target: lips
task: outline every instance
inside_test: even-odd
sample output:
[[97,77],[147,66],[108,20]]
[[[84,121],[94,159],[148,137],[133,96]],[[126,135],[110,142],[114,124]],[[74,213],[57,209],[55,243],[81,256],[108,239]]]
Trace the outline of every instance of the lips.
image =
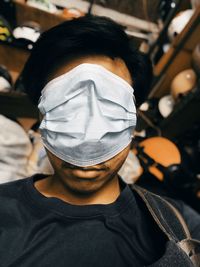
[[102,169],[92,168],[88,168],[75,166],[72,166],[68,167],[68,168],[76,170],[89,171],[99,171],[106,170],[104,169],[100,168]]
[[105,167],[81,167],[73,165],[69,163],[64,162],[62,165],[65,169],[66,168],[75,170],[90,171],[98,171],[107,170],[107,168]]

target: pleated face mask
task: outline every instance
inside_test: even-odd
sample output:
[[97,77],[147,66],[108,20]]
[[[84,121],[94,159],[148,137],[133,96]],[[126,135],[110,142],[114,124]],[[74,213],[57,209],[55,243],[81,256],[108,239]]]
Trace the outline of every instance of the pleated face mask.
[[133,89],[126,81],[99,65],[83,63],[70,71],[50,81],[45,87],[42,92],[38,107],[43,116],[40,128],[43,144],[48,150],[59,158],[67,162],[77,166],[90,166],[98,164],[112,158],[128,146],[131,141],[133,131],[136,125],[136,109],[134,100]]

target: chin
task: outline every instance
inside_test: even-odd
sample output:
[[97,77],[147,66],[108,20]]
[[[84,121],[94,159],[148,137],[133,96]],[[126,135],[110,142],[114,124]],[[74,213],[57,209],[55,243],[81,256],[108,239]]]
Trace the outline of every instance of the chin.
[[103,187],[105,182],[89,181],[85,181],[87,180],[81,179],[84,181],[72,181],[74,182],[65,181],[65,185],[73,192],[80,195],[89,195],[94,193],[98,191]]
[[86,195],[94,193],[98,191],[102,188],[103,188],[105,184],[107,184],[111,179],[112,181],[112,175],[106,175],[103,173],[90,173],[83,175],[81,170],[80,173],[76,171],[72,171],[71,175],[68,174],[66,177],[63,172],[62,181],[69,190],[80,195]]

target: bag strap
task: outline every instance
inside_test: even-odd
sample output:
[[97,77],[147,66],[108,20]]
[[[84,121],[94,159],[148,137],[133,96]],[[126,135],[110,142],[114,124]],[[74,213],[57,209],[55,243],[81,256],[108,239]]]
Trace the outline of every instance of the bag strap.
[[132,185],[132,190],[136,192],[143,201],[145,204],[148,210],[156,223],[169,240],[174,240],[176,243],[181,241],[181,240],[190,238],[191,239],[190,233],[186,224],[181,214],[180,213],[173,205],[163,198],[153,193],[148,191],[145,189],[135,185]]
[[161,230],[167,236],[168,240],[172,240],[176,242],[176,243],[187,255],[190,259],[194,266],[195,267],[200,267],[200,241],[192,239],[188,228],[182,216],[178,210],[169,202],[163,198],[136,185],[132,185],[132,190],[138,194],[145,204],[149,212],[152,216],[154,220]]

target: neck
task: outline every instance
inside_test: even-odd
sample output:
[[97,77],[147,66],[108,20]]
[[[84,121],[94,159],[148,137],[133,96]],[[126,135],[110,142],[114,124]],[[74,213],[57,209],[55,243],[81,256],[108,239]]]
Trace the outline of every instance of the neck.
[[42,194],[47,197],[55,197],[60,199],[64,201],[65,202],[75,205],[80,205],[103,204],[108,204],[112,203],[116,200],[120,193],[120,187],[119,180],[117,175],[115,175],[115,177],[109,181],[97,190],[93,192],[81,193],[77,191],[79,190],[72,190],[61,182],[59,180],[56,176],[50,176],[44,179],[37,181],[35,184],[36,189]]

